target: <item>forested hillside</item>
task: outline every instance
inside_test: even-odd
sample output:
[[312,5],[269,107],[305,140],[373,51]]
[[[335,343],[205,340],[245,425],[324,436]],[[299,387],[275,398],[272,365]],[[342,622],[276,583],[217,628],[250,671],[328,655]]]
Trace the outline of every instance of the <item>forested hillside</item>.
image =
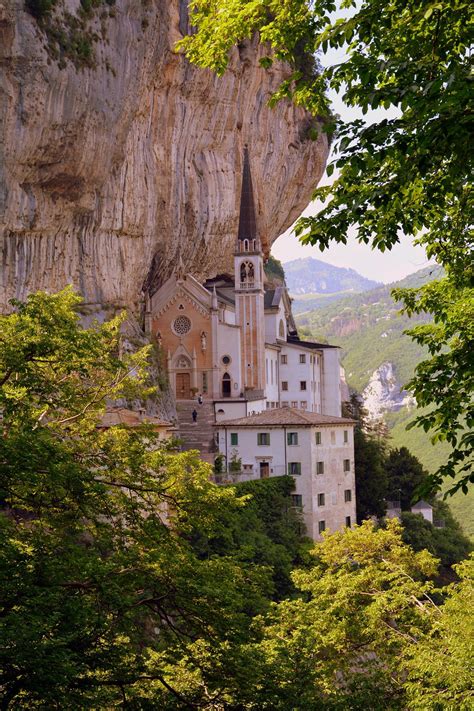
[[[301,332],[318,340],[324,340],[342,346],[342,361],[345,367],[347,380],[351,387],[362,393],[369,383],[373,375],[382,364],[392,363],[396,382],[393,393],[398,393],[413,375],[416,366],[426,354],[426,350],[414,342],[404,331],[428,320],[426,316],[409,317],[400,313],[400,306],[391,298],[391,289],[398,287],[417,287],[440,276],[442,270],[438,267],[427,267],[398,282],[338,300],[321,308],[306,311],[297,315],[297,322]],[[428,434],[418,427],[407,431],[406,427],[414,418],[414,410],[403,407],[384,414],[390,429],[391,442],[397,447],[406,446],[423,464],[431,473],[447,458],[449,450],[447,443],[431,444]],[[474,495],[472,491],[466,496],[459,492],[450,502],[450,506],[467,533],[474,537],[474,523],[469,513],[474,503]]]
[[341,268],[311,257],[291,261],[284,264],[287,285],[291,295],[295,297],[302,295],[311,302],[311,308],[315,308],[312,302],[325,304],[325,298],[332,298],[337,295],[341,296],[346,293],[357,293],[379,286],[378,282],[365,278],[352,269]]

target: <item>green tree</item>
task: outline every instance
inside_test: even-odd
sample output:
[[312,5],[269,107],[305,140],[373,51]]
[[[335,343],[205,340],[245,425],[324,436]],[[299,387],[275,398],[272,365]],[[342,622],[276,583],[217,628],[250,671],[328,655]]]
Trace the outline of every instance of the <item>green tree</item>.
[[[241,683],[242,672],[237,663],[240,641],[249,638],[252,615],[265,610],[273,588],[270,569],[228,556],[199,556],[191,545],[196,536],[224,536],[222,512],[238,511],[246,502],[231,488],[219,488],[209,482],[210,467],[198,460],[197,453],[174,454],[160,445],[151,426],[98,428],[108,400],[142,396],[149,349],[120,356],[120,318],[83,330],[78,323],[80,299],[67,289],[57,295],[33,294],[10,315],[1,318],[0,355],[0,406],[2,413],[0,448],[0,486],[2,506],[0,513],[0,691],[2,708],[110,708],[117,705],[141,708],[158,703],[169,709],[187,705],[197,696],[203,705],[231,684]],[[194,674],[190,700],[183,701],[179,690],[182,664]],[[215,666],[198,665],[206,655],[221,661],[224,671],[217,675]]]
[[326,536],[323,541],[315,546],[315,565],[311,570],[294,572],[294,580],[302,595],[300,599],[284,601],[274,606],[262,631],[263,639],[259,646],[264,663],[262,688],[256,704],[259,708],[278,709],[406,709],[400,656],[428,626],[434,607],[430,599],[432,584],[425,580],[436,572],[436,562],[427,552],[415,553],[400,540],[401,528],[398,522],[392,520],[386,529],[375,529],[371,522],[365,522],[362,526]]
[[439,608],[429,633],[418,640],[416,645],[406,650],[403,666],[408,675],[405,687],[407,694],[407,707],[415,711],[425,711],[429,709],[443,709],[443,711],[468,711],[472,710],[474,695],[472,681],[472,640],[474,636],[474,616],[471,612],[474,608],[474,557],[454,567],[461,580],[460,583],[451,586],[445,603]]
[[466,558],[472,549],[472,545],[459,524],[454,518],[447,504],[436,499],[433,503],[433,524],[426,520],[421,515],[407,512],[402,513],[401,520],[403,527],[403,540],[416,551],[426,549],[438,558],[444,568],[449,568]]
[[[457,477],[449,493],[474,481],[472,465],[474,415],[472,398],[473,370],[469,355],[472,350],[473,269],[472,206],[471,180],[473,163],[472,136],[473,129],[471,68],[472,12],[468,0],[424,0],[409,5],[403,0],[323,1],[315,3],[304,0],[194,0],[191,20],[197,31],[179,43],[191,61],[224,73],[231,47],[257,32],[268,51],[261,64],[270,67],[275,59],[288,62],[293,70],[272,99],[290,98],[311,111],[325,131],[336,132],[333,161],[328,168],[329,175],[338,170],[332,185],[316,189],[313,196],[326,204],[316,216],[301,218],[295,231],[304,241],[325,248],[333,241],[346,244],[350,228],[355,228],[359,240],[383,251],[392,249],[403,233],[425,246],[428,257],[436,259],[446,269],[445,279],[406,294],[398,290],[396,298],[405,300],[407,312],[432,313],[436,326],[432,329],[414,328],[413,337],[429,346],[431,358],[419,365],[411,385],[420,404],[432,406],[433,413],[419,417],[417,423],[433,433],[434,439],[447,439],[454,449],[447,463],[430,480],[431,489],[439,489],[445,476]],[[340,92],[345,105],[367,111],[382,108],[389,112],[379,119],[343,121],[332,115],[326,89]],[[326,52],[346,48],[342,62],[327,66]],[[323,66],[317,66],[314,56],[320,57]]]
[[412,504],[418,500],[415,496],[415,492],[425,481],[428,476],[428,474],[419,461],[405,446],[398,449],[390,449],[384,465],[387,476],[387,497],[391,500],[400,500],[402,510],[406,511],[410,510]]
[[354,432],[354,448],[356,492],[356,508],[357,522],[361,523],[366,519],[372,516],[381,517],[385,515],[388,486],[387,474],[385,465],[387,453],[386,441],[381,434],[381,428],[376,426],[374,431],[367,422],[367,414],[362,406],[358,394],[353,394],[349,403],[346,403],[344,415],[351,417],[356,421]]
[[[262,639],[249,646],[249,656],[254,661],[247,688],[239,690],[231,708],[356,710],[437,709],[469,709],[472,704],[472,562],[467,561],[457,568],[461,581],[444,590],[445,603],[441,606],[433,601],[434,588],[430,578],[436,574],[436,560],[426,551],[415,552],[401,540],[402,529],[399,521],[391,520],[385,528],[377,528],[367,520],[362,526],[325,536],[314,548],[315,564],[311,569],[293,572],[293,579],[302,596],[273,605],[268,614],[257,621]],[[430,663],[430,654],[434,654],[434,664]]]

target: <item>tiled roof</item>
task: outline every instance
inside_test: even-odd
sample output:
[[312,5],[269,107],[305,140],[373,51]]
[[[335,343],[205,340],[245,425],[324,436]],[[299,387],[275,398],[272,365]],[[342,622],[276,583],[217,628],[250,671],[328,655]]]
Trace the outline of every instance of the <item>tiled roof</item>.
[[216,426],[239,426],[252,427],[261,426],[265,427],[280,426],[288,426],[309,427],[323,425],[336,425],[353,424],[356,422],[351,419],[325,415],[287,407],[267,410],[261,413],[238,419],[219,422]]
[[109,410],[105,413],[99,426],[107,428],[119,425],[125,425],[131,427],[137,426],[141,424],[146,424],[164,428],[164,427],[172,429],[173,427],[170,423],[157,417],[145,415],[142,416],[141,413],[125,408],[114,408]]

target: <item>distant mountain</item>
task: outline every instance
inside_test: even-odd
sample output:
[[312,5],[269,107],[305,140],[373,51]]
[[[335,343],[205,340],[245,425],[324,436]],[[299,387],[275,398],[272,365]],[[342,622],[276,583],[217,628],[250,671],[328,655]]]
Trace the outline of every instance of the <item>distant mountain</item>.
[[284,263],[286,281],[290,294],[294,297],[313,295],[339,295],[362,292],[380,285],[381,283],[365,278],[352,269],[340,268],[311,257],[307,257]]
[[[403,387],[412,377],[417,364],[427,356],[427,351],[402,332],[416,325],[430,320],[425,314],[411,318],[400,314],[400,304],[395,303],[390,293],[394,287],[418,287],[443,275],[440,267],[428,267],[413,274],[401,281],[340,299],[297,315],[296,319],[301,336],[307,335],[318,341],[328,341],[342,348],[342,362],[345,367],[348,384],[359,392],[363,393],[365,406],[375,417],[383,414],[389,427],[393,446],[407,446],[429,471],[434,471],[446,458],[449,450],[446,443],[431,444],[428,434],[418,428],[406,431],[406,425],[416,416],[415,403]],[[468,496],[457,494],[449,502],[453,512],[468,534],[474,537],[474,520],[468,514],[474,500],[474,488]]]

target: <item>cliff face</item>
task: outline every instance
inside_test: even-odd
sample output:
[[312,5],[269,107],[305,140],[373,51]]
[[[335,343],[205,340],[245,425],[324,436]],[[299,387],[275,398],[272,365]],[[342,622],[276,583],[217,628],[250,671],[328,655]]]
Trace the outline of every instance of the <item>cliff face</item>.
[[[0,275],[0,304],[39,288],[55,290],[72,281],[91,305],[138,307],[144,282],[153,290],[181,263],[184,268],[199,278],[230,268],[237,225],[243,146],[249,147],[259,229],[265,248],[301,213],[324,169],[328,148],[324,134],[315,142],[309,139],[310,120],[303,110],[283,102],[274,110],[267,107],[268,98],[286,73],[282,65],[265,72],[257,63],[262,49],[254,42],[234,51],[229,71],[221,78],[194,67],[172,50],[187,22],[183,0],[118,0],[111,11],[106,2],[87,21],[88,32],[95,33],[94,59],[79,67],[67,58],[53,58],[47,48],[47,37],[36,20],[24,10],[24,0],[0,0],[0,238],[3,259]],[[53,13],[59,26],[81,16],[79,0],[57,0]]]

